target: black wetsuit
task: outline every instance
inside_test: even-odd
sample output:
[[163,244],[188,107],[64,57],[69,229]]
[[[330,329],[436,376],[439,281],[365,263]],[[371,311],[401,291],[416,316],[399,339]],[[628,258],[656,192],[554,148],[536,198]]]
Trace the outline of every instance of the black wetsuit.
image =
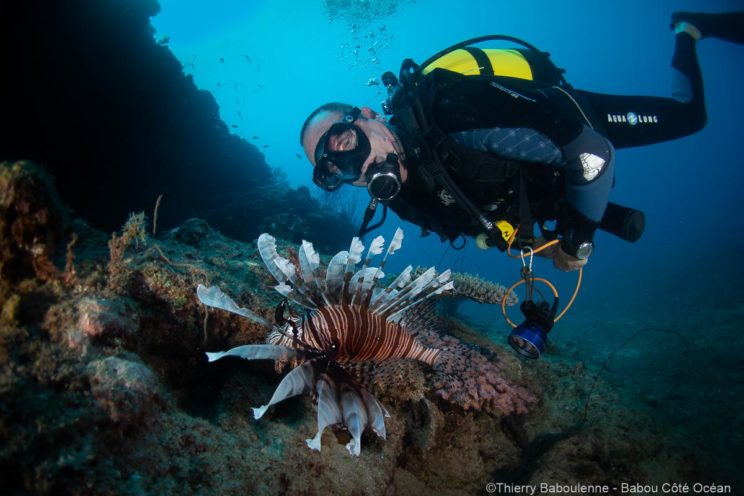
[[598,122],[602,125],[604,133],[616,149],[646,145],[670,140],[689,135],[702,129],[706,122],[706,112],[704,99],[703,82],[696,52],[696,41],[686,33],[676,34],[675,50],[672,62],[675,75],[673,98],[667,98],[643,96],[620,96],[576,90],[576,94],[589,105]]
[[[672,66],[678,76],[673,98],[612,95],[562,88],[552,85],[510,78],[467,76],[438,92],[432,100],[432,116],[438,127],[465,149],[493,154],[522,162],[522,173],[518,176],[496,181],[478,179],[467,169],[483,167],[467,156],[458,158],[459,168],[449,165],[449,174],[474,205],[493,220],[503,219],[517,224],[525,219],[519,205],[527,197],[532,218],[540,224],[547,220],[558,219],[558,232],[570,248],[591,240],[606,207],[613,180],[614,149],[650,144],[686,136],[703,128],[706,120],[702,78],[696,55],[694,38],[685,33],[677,34]],[[398,197],[389,204],[402,218],[437,233],[444,239],[454,240],[460,235],[475,236],[483,231],[482,226],[427,174],[425,169],[415,158],[415,145],[408,140],[407,131],[394,116],[391,120],[405,145],[410,178]],[[526,184],[525,195],[520,195],[520,185]]]

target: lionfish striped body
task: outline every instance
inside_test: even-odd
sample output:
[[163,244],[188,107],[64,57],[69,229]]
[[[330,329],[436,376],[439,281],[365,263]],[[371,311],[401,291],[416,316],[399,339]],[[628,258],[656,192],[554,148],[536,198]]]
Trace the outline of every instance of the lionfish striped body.
[[[332,305],[319,309],[308,316],[302,323],[301,333],[306,343],[316,349],[327,349],[336,341],[338,345],[334,361],[341,364],[365,361],[382,361],[390,359],[411,358],[433,365],[439,354],[439,350],[424,347],[407,332],[400,323],[388,320],[381,316],[371,312],[365,307],[353,305]],[[293,347],[293,337],[275,330],[269,337],[269,343]]]
[[[381,437],[385,438],[384,418],[388,413],[371,393],[356,383],[344,370],[345,365],[357,362],[408,358],[435,365],[441,351],[421,345],[406,329],[406,310],[428,298],[452,289],[449,270],[438,275],[432,267],[414,280],[411,275],[413,269],[409,265],[387,288],[377,287],[376,281],[384,276],[382,269],[388,257],[401,246],[403,232],[398,228],[379,267],[368,266],[373,257],[382,253],[384,238],[378,237],[371,243],[362,267],[357,271],[364,247],[358,238],[353,238],[350,250],[336,253],[323,274],[318,255],[311,244],[303,241],[299,253],[300,269],[277,253],[275,239],[266,233],[258,238],[259,252],[268,270],[279,284],[274,288],[286,298],[277,308],[273,325],[249,310],[240,307],[217,287],[198,286],[197,295],[202,303],[247,317],[269,328],[268,344],[240,346],[224,352],[206,353],[210,362],[226,356],[236,356],[246,359],[296,360],[303,363],[286,375],[267,404],[254,410],[254,416],[259,419],[270,406],[292,396],[309,392],[317,399],[318,415],[318,434],[306,443],[313,449],[320,450],[320,437],[326,426],[343,423],[353,437],[347,446],[351,454],[360,454],[362,431],[368,426]],[[288,300],[302,306],[307,314],[299,317],[288,308]],[[289,319],[283,315],[288,309]]]

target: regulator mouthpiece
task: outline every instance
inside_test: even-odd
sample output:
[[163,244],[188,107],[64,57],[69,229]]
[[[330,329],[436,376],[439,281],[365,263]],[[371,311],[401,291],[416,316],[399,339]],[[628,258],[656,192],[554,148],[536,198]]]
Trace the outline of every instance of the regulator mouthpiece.
[[368,191],[372,198],[382,201],[387,201],[392,199],[400,192],[401,186],[401,180],[399,171],[398,156],[392,153],[388,155],[386,161],[378,164],[374,164],[369,167],[366,174]]

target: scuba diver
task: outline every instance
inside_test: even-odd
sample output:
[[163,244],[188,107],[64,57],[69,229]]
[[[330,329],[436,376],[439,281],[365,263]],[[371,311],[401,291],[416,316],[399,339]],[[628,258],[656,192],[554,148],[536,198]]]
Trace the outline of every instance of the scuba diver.
[[[381,77],[389,96],[382,106],[389,119],[366,107],[361,109],[342,103],[329,103],[314,110],[303,125],[299,139],[314,169],[313,180],[320,187],[331,192],[344,184],[366,187],[372,197],[359,236],[383,223],[388,206],[402,218],[421,227],[423,236],[432,231],[454,244],[461,237],[474,237],[481,248],[496,247],[504,251],[514,243],[521,249],[533,248],[552,258],[556,268],[573,271],[585,265],[594,248],[593,239],[597,227],[632,242],[640,237],[645,223],[643,212],[608,202],[614,179],[614,150],[676,139],[702,130],[706,122],[703,82],[696,54],[696,41],[710,37],[744,44],[744,13],[709,14],[678,12],[671,15],[676,44],[672,61],[676,85],[672,98],[600,94],[572,88],[547,55],[521,40],[502,36],[475,38],[449,48],[419,66],[409,59],[403,62],[399,78],[389,72]],[[508,50],[480,49],[469,45],[493,38],[515,42],[528,49]],[[367,228],[378,204],[384,205],[383,222]],[[532,233],[537,223],[540,235]]]

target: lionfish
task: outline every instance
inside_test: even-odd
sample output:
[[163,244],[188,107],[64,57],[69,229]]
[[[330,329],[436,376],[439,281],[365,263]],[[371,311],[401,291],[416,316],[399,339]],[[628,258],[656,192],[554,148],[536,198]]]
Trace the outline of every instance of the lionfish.
[[[278,283],[275,288],[284,298],[275,311],[273,324],[245,308],[240,307],[217,287],[197,286],[197,296],[203,304],[244,316],[270,329],[268,344],[244,345],[223,352],[207,353],[209,363],[230,355],[249,360],[271,359],[281,363],[301,363],[285,376],[266,405],[253,409],[254,417],[260,419],[269,407],[288,398],[305,393],[311,393],[316,402],[318,431],[314,438],[305,440],[311,449],[320,451],[322,433],[326,427],[338,424],[344,425],[352,437],[346,447],[352,455],[360,455],[362,433],[367,426],[384,440],[386,435],[384,418],[390,415],[372,393],[360,385],[346,372],[345,367],[358,362],[405,358],[418,360],[434,366],[442,350],[425,347],[408,332],[406,316],[414,305],[453,288],[450,270],[437,274],[433,266],[414,279],[410,264],[385,288],[376,283],[385,276],[382,270],[389,256],[401,247],[403,230],[397,229],[378,268],[370,266],[371,259],[384,251],[384,240],[380,235],[372,241],[361,268],[357,270],[365,247],[358,237],[353,239],[349,250],[338,252],[324,269],[311,243],[303,241],[298,252],[299,267],[277,253],[276,241],[270,234],[262,234],[257,241],[258,249],[265,266]],[[289,308],[290,301],[304,307],[305,315],[298,315]]]

